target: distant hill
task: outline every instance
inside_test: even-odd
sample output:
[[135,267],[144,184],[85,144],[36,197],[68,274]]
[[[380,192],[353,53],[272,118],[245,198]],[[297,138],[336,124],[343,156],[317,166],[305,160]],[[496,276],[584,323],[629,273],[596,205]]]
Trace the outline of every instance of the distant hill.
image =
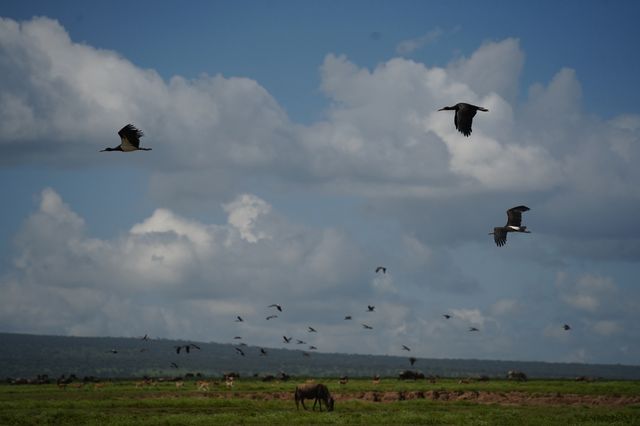
[[[201,373],[206,376],[219,376],[224,372],[237,371],[244,377],[256,374],[275,374],[281,371],[297,376],[333,376],[368,377],[378,374],[382,376],[396,376],[401,370],[412,369],[420,371],[427,375],[454,377],[486,375],[492,377],[504,377],[507,371],[514,369],[523,371],[531,378],[571,378],[579,376],[640,380],[640,366],[564,363],[446,359],[418,359],[414,367],[410,367],[407,357],[326,353],[311,352],[311,357],[306,357],[291,344],[292,349],[267,349],[269,355],[261,357],[259,347],[250,346],[242,348],[247,356],[238,355],[233,344],[206,343],[194,342],[202,349],[176,355],[174,346],[192,343],[178,340],[157,339],[146,341],[134,338],[45,336],[22,334],[0,333],[0,377],[34,377],[39,374],[48,374],[51,378],[64,374],[118,378],[149,376],[175,376],[189,373]],[[178,369],[171,367],[172,362],[177,363]]]

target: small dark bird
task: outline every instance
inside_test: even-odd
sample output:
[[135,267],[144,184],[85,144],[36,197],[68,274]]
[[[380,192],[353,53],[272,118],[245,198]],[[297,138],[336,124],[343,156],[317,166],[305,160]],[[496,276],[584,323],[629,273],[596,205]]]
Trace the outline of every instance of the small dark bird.
[[563,327],[564,330],[567,331],[571,329],[571,328],[568,324],[564,324]]
[[272,304],[267,307],[273,307],[277,308],[278,311],[282,312],[282,308],[281,305],[277,304]]
[[140,138],[144,135],[142,131],[138,129],[132,124],[126,124],[118,133],[121,139],[121,144],[114,148],[107,147],[99,152],[117,151],[126,152],[139,150],[148,151],[152,148],[140,148]]
[[375,271],[377,273],[381,271],[384,273],[382,274],[386,274],[386,272],[387,268],[382,266],[378,266]]
[[345,315],[344,320],[352,320],[352,316],[348,315],[350,316],[346,316]]
[[363,328],[370,330],[374,329],[373,328],[373,327],[364,323],[362,324]]
[[308,332],[317,332],[317,330],[316,330],[312,327],[309,326],[308,328]]
[[463,135],[468,137],[472,131],[472,124],[473,118],[476,114],[477,111],[487,112],[488,109],[466,103],[459,103],[450,107],[443,107],[437,111],[450,110],[455,110],[454,120],[454,124],[457,130],[459,130]]
[[306,342],[301,340],[297,339],[297,342],[295,343],[300,344],[306,344]]
[[240,336],[236,336],[232,339],[240,340],[238,339],[242,339],[242,337]]
[[531,232],[526,230],[526,226],[521,226],[522,218],[522,213],[530,210],[527,206],[521,205],[507,210],[508,222],[504,227],[495,227],[493,232],[488,235],[494,235],[494,240],[497,246],[501,247],[505,245],[507,240],[507,233],[512,232],[530,233]]
[[411,366],[413,366],[417,360],[415,357],[410,357],[409,360]]
[[113,354],[117,354],[119,352],[115,349],[110,349],[112,350],[106,351]]
[[469,330],[471,332],[478,332],[479,330],[478,328],[474,327],[470,327]]
[[411,351],[411,350],[408,346],[404,345],[402,345],[402,349],[407,351]]
[[278,315],[271,315],[267,317],[266,316],[266,320],[270,320],[278,317]]
[[265,349],[261,348],[260,351],[260,355],[263,356],[267,356],[267,351]]
[[243,322],[243,321],[242,317],[238,316],[237,315],[235,322]]
[[451,315],[449,314],[443,314],[442,316],[446,319],[450,319],[451,317]]
[[374,312],[375,308],[376,307],[372,305],[368,305],[367,308],[367,312]]
[[237,347],[235,349],[238,354],[242,356],[246,356],[245,355],[244,351],[241,351],[243,350]]
[[290,343],[290,342],[292,339],[292,337],[287,338],[287,336],[283,336],[284,342],[286,343]]
[[180,367],[174,362],[171,362],[170,365],[172,368],[176,368],[176,369]]
[[144,341],[150,340],[150,339],[146,333],[141,339],[142,340],[146,340]]
[[309,345],[309,350],[317,350],[317,347],[312,345],[310,347]]

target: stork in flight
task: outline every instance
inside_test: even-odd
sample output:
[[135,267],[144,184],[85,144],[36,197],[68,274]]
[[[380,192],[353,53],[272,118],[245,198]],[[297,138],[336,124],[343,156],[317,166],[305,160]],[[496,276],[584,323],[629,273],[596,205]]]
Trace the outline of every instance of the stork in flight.
[[367,312],[374,312],[375,310],[375,306],[373,305],[367,305]]
[[367,324],[363,323],[362,324],[363,328],[370,330],[374,329],[373,328],[373,327]]
[[150,151],[152,148],[144,148],[140,147],[140,138],[144,136],[144,133],[133,125],[131,124],[126,124],[118,133],[121,139],[121,143],[119,146],[112,148],[108,147],[100,151],[101,152],[119,151],[124,152],[129,152],[139,150],[146,151]]
[[570,325],[566,324],[564,324],[563,327],[564,330],[567,331],[571,329]]
[[411,350],[408,346],[404,345],[402,345],[402,349],[407,351],[411,351]]
[[281,305],[277,304],[272,304],[267,307],[275,307],[278,311],[282,312],[282,308]]
[[446,319],[450,319],[451,317],[451,315],[449,314],[443,314],[442,316]]
[[386,274],[386,272],[387,268],[383,266],[378,266],[375,271],[377,273],[381,271],[384,273],[382,274]]
[[277,315],[273,314],[275,315],[270,315],[266,317],[266,320],[270,320],[278,317],[278,315]]
[[440,109],[437,111],[450,110],[455,110],[454,120],[454,124],[457,130],[459,130],[463,135],[468,137],[472,131],[472,124],[473,118],[476,114],[477,111],[488,112],[488,109],[470,104],[466,103],[458,103],[453,106],[447,106]]
[[350,315],[348,315],[344,317],[344,320],[352,320],[352,316]]
[[308,332],[316,332],[318,331],[313,328],[314,327],[309,326],[308,327]]
[[235,322],[242,322],[245,321],[241,318],[243,317],[237,316]]
[[506,245],[507,233],[512,232],[530,233],[525,226],[521,226],[522,218],[522,213],[530,210],[527,206],[521,205],[507,210],[508,221],[506,225],[502,227],[495,227],[493,232],[488,235],[494,235],[495,244],[500,247]]
[[290,343],[290,342],[292,339],[292,337],[283,336],[284,342],[285,343]]

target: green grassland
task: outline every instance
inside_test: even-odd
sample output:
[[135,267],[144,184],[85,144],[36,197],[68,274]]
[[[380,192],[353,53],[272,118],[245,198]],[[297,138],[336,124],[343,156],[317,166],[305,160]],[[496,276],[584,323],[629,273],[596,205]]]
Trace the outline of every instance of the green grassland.
[[[132,425],[268,424],[426,424],[529,425],[572,424],[579,425],[640,424],[640,404],[636,402],[623,404],[596,404],[591,401],[600,398],[611,399],[640,396],[640,381],[602,381],[591,383],[555,380],[536,380],[520,383],[497,380],[459,384],[457,380],[440,380],[434,384],[425,381],[407,382],[384,378],[379,385],[364,379],[352,380],[346,385],[339,385],[337,379],[322,379],[336,397],[336,409],[332,412],[297,411],[293,399],[295,384],[305,380],[265,383],[260,380],[242,380],[236,382],[233,389],[227,389],[223,382],[213,386],[210,391],[198,391],[194,382],[187,382],[178,390],[173,382],[160,383],[154,386],[138,387],[131,381],[103,382],[105,386],[96,389],[93,383],[80,388],[70,387],[62,390],[55,385],[0,385],[0,425],[57,425],[61,424]],[[563,396],[576,395],[592,399],[579,403],[528,404],[524,403],[480,403],[476,401],[443,401],[426,398],[377,402],[363,398],[363,394],[394,395],[403,392],[430,392],[462,393],[485,392],[497,395],[553,396],[562,400]]]

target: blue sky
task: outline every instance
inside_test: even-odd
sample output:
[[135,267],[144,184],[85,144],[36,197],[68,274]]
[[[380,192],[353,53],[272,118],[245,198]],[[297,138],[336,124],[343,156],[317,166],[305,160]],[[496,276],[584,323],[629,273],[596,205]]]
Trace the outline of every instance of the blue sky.
[[[634,53],[640,31],[633,19],[640,9],[636,2],[463,2],[457,9],[441,2],[189,2],[28,2],[6,1],[0,8],[2,23],[0,123],[0,192],[4,195],[0,284],[7,296],[0,305],[0,330],[85,335],[156,335],[226,342],[235,311],[261,318],[265,298],[274,297],[292,307],[280,324],[292,334],[301,333],[295,324],[310,311],[315,325],[326,329],[317,342],[320,350],[401,354],[400,343],[415,347],[418,356],[638,363],[638,333],[628,327],[638,320],[639,293],[635,281],[640,253],[640,227],[620,220],[618,212],[640,213],[636,160],[640,153],[640,116],[634,95],[640,60]],[[486,234],[505,220],[505,209],[523,203],[533,209],[524,217],[533,234],[510,236],[507,246],[498,249]],[[469,139],[453,131],[452,115],[435,110],[464,100],[488,106],[491,112],[477,116]],[[143,128],[150,153],[96,153],[101,148],[118,144],[117,130],[129,121]],[[335,320],[370,303],[378,305],[376,333],[355,344],[361,331]],[[278,346],[280,332],[256,320],[243,332],[258,345]],[[483,329],[483,342],[464,333],[471,324]],[[390,267],[386,277],[370,273],[381,262]],[[571,334],[556,331],[565,321],[575,326]],[[226,325],[211,329],[196,325],[204,320]],[[452,311],[455,320],[443,324],[440,313]]]

